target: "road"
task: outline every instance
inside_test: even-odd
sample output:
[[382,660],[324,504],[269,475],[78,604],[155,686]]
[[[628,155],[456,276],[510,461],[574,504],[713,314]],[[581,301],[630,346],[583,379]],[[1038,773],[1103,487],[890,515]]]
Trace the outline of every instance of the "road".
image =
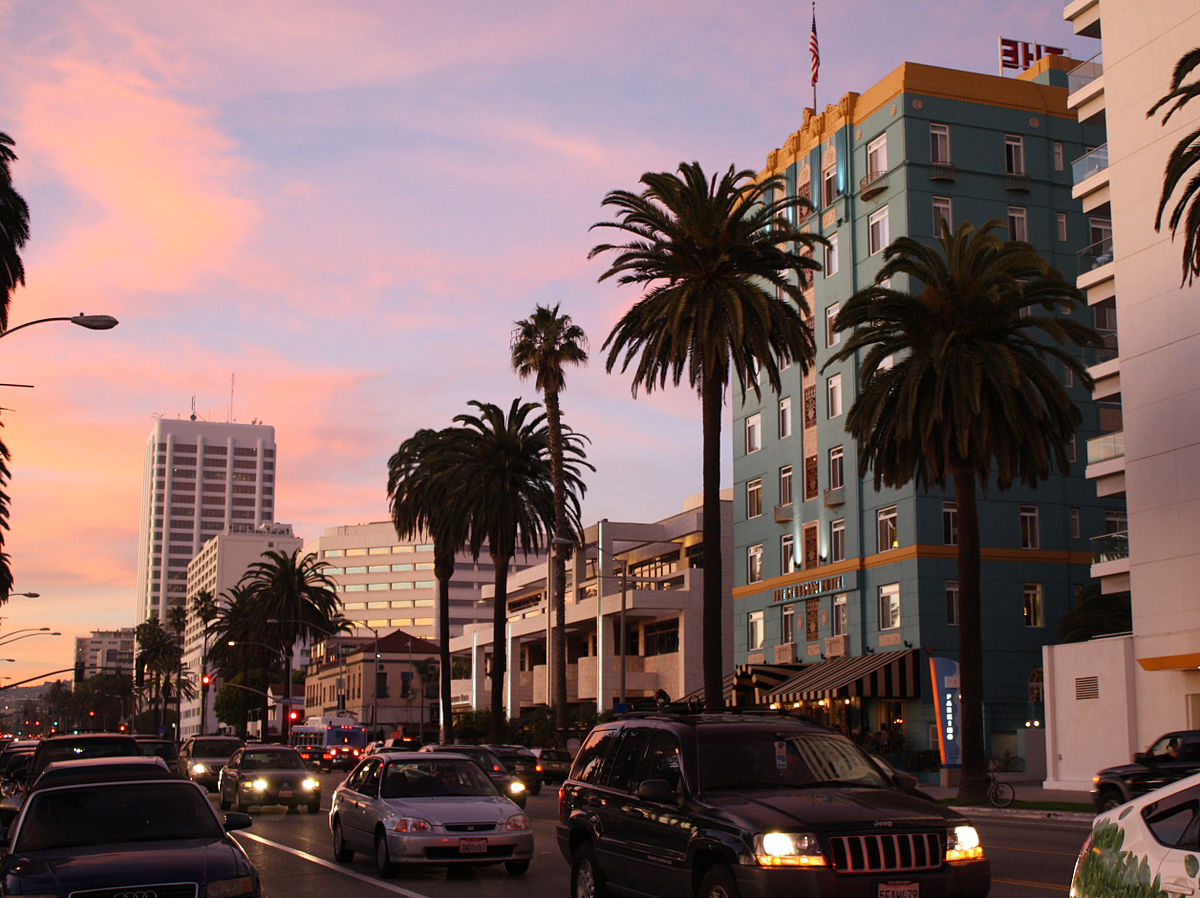
[[[343,774],[322,774],[323,788],[323,814],[285,814],[281,808],[253,810],[253,827],[234,833],[262,874],[265,898],[325,898],[329,895],[352,893],[355,898],[380,898],[399,895],[408,898],[454,898],[463,894],[464,885],[481,898],[565,898],[569,893],[569,867],[559,854],[554,838],[557,788],[549,787],[528,800],[527,811],[534,825],[536,853],[526,876],[510,877],[501,865],[472,870],[422,869],[405,868],[394,880],[383,881],[376,875],[373,859],[359,854],[347,865],[333,861],[326,813],[333,791]],[[975,820],[991,862],[993,882],[990,898],[1048,898],[1066,895],[1074,860],[1089,828],[1082,822],[1047,821],[1011,816],[979,816]]]

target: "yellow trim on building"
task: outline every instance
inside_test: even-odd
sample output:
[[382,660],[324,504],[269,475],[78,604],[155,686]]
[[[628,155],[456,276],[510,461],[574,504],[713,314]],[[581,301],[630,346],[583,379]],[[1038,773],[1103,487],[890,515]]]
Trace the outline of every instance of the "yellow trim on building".
[[1138,663],[1145,671],[1164,670],[1200,669],[1200,653],[1186,653],[1173,655],[1143,658],[1136,659]]

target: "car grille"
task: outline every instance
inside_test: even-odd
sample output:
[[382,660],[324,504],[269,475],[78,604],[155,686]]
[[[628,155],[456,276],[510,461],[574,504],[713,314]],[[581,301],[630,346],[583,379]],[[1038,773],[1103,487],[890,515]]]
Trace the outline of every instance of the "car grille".
[[831,837],[832,858],[835,869],[845,873],[885,873],[936,869],[941,865],[942,855],[939,836],[935,833],[897,833]]
[[464,824],[447,824],[445,827],[448,832],[467,832],[472,833],[494,831],[497,825],[493,823],[466,823]]
[[69,893],[69,898],[196,898],[198,887],[196,883],[159,883],[150,884],[131,885],[113,888],[74,891]]

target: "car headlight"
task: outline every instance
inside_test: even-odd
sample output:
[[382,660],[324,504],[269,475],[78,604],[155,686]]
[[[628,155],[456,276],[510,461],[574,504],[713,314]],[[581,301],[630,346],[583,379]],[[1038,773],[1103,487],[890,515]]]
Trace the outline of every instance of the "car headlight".
[[419,818],[401,817],[394,822],[391,828],[393,832],[402,833],[427,833],[432,830],[432,826],[429,821]]
[[947,862],[978,859],[983,858],[983,850],[977,831],[972,825],[955,826],[948,834],[945,858]]
[[827,866],[827,861],[820,847],[816,836],[810,833],[765,832],[756,835],[754,841],[754,852],[757,863],[762,866],[802,866],[806,867]]
[[313,778],[306,778],[301,784],[303,789],[310,791],[320,788],[320,782]]
[[203,775],[209,773],[209,767],[203,763],[197,762],[191,766],[191,773],[197,775]]
[[531,829],[530,821],[523,813],[509,817],[505,822],[505,828],[510,831],[523,831]]
[[238,877],[210,882],[206,886],[204,894],[205,898],[235,898],[253,893],[253,882],[251,876],[240,876]]
[[269,784],[265,779],[256,779],[249,785],[256,791],[261,792],[266,790]]
[[515,794],[519,794],[525,791],[525,785],[519,781],[514,781],[510,783],[509,788],[510,793]]

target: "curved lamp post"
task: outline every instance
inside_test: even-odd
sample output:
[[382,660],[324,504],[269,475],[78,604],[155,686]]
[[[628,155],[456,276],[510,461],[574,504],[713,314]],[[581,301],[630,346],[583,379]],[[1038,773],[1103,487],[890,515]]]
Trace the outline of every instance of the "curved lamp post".
[[0,331],[0,338],[27,327],[47,322],[66,321],[89,330],[104,330],[111,329],[117,325],[118,321],[115,317],[108,315],[88,315],[81,313],[75,316],[59,316],[37,319],[19,324]]
[[0,639],[0,646],[7,645],[20,640],[37,636],[62,636],[61,632],[50,632],[48,627],[42,627],[40,628],[29,628],[15,631],[7,635]]

